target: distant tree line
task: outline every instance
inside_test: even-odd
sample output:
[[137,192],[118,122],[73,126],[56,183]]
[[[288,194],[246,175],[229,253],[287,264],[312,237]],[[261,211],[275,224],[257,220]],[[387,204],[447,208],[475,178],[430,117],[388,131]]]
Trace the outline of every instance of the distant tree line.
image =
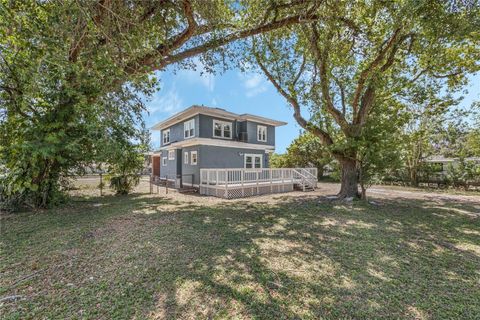
[[[467,109],[451,108],[458,104],[461,100],[449,100],[447,101],[436,101],[437,107],[427,104],[410,108],[409,116],[397,133],[388,139],[391,147],[384,147],[370,157],[370,162],[361,168],[365,176],[359,178],[364,187],[374,183],[392,183],[413,186],[418,186],[423,183],[441,187],[468,188],[472,186],[480,187],[480,106],[477,102]],[[308,132],[301,132],[299,137],[292,142],[284,154],[273,154],[270,164],[275,167],[285,167],[308,166],[317,167],[319,174],[319,179],[325,179],[339,181],[341,173],[337,162],[330,155],[317,137]]]

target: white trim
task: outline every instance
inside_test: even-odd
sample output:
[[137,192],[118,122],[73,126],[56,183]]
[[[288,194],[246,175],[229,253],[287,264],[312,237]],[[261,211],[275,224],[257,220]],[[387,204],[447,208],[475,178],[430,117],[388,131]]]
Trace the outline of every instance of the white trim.
[[161,130],[183,121],[191,117],[193,117],[199,114],[209,115],[213,117],[219,117],[225,119],[232,120],[241,120],[239,121],[247,120],[269,125],[276,126],[282,126],[287,124],[286,122],[269,119],[264,117],[247,114],[237,114],[221,109],[202,106],[192,106],[170,117],[165,120],[154,125],[151,129],[154,130]]
[[[162,130],[162,139],[163,145],[169,144],[170,142],[170,129],[164,129],[166,130]],[[168,132],[168,141],[164,141],[166,140],[165,138],[167,134]]]
[[188,153],[189,155],[188,151],[185,151],[184,154],[184,164],[189,164],[189,157]]
[[[257,125],[257,141],[262,142],[267,142],[267,126],[261,125]],[[259,139],[259,135],[261,135],[261,131],[260,133],[261,128],[263,131],[264,129],[265,137],[264,139]]]
[[269,145],[248,143],[236,141],[226,140],[215,138],[194,138],[191,139],[180,141],[173,143],[169,146],[165,146],[160,148],[159,150],[166,150],[174,147],[179,148],[187,147],[191,146],[200,145],[214,146],[225,147],[239,148],[260,150],[267,151],[274,151],[276,147]]
[[167,157],[162,157],[162,166],[167,166]]
[[182,182],[183,185],[192,186],[193,187],[197,187],[198,189],[199,185],[200,184],[191,184],[193,183]]
[[170,149],[172,150],[168,150],[168,160],[175,160],[175,149]]
[[[261,154],[244,154],[244,168],[247,169],[262,169],[263,167],[263,155]],[[252,168],[247,168],[246,165],[246,161],[247,157],[251,157],[252,159]],[[258,157],[260,158],[260,168],[255,168],[255,158]]]
[[[213,129],[212,133],[212,137],[216,138],[227,139],[231,140],[232,139],[233,129],[233,123],[231,122],[215,119],[213,119],[212,129]],[[215,135],[215,124],[220,124],[221,126],[221,135],[219,136]],[[225,127],[227,124],[230,128],[230,137],[225,137]]]
[[[198,163],[198,155],[197,151],[190,151],[190,157],[191,165],[197,165]],[[194,154],[195,156],[195,164],[194,161]]]
[[[184,122],[184,129],[183,131],[184,135],[184,139],[189,139],[195,137],[195,118],[193,118],[189,120]],[[191,126],[188,129],[189,135],[187,136],[185,135],[187,128],[187,126]],[[190,130],[192,130],[193,128],[193,133],[194,134],[190,135]]]

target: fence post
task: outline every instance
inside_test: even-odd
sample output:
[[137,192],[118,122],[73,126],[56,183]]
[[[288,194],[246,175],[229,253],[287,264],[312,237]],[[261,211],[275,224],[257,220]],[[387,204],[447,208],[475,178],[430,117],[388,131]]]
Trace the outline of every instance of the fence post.
[[103,196],[103,182],[102,177],[102,173],[100,170],[100,185],[99,183],[100,189],[100,195]]

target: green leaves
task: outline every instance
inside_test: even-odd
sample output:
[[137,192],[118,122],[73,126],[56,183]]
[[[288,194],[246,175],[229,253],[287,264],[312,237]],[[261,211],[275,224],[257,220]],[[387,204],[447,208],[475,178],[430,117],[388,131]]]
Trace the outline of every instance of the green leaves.
[[[453,5],[442,1],[394,1],[384,2],[358,1],[338,1],[333,3],[320,2],[313,10],[320,16],[319,20],[307,25],[294,26],[289,33],[276,32],[269,35],[255,38],[250,53],[262,71],[293,108],[295,119],[306,130],[317,136],[338,161],[355,161],[364,182],[371,177],[381,175],[387,164],[397,162],[399,154],[392,146],[401,145],[400,134],[408,119],[411,105],[426,107],[430,104],[436,107],[432,112],[431,117],[448,112],[449,107],[457,102],[448,95],[465,86],[467,76],[480,70],[480,43],[479,39],[480,7],[466,4]],[[318,124],[303,118],[301,112],[310,111],[315,118],[325,120]],[[349,185],[356,185],[356,181],[349,181]]]

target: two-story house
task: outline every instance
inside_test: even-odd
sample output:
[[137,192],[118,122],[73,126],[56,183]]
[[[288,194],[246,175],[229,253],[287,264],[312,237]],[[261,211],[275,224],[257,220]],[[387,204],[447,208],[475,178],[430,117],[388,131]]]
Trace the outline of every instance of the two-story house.
[[237,114],[221,109],[194,105],[153,126],[152,130],[160,131],[160,149],[154,153],[153,174],[167,180],[174,181],[176,187],[183,185],[198,187],[200,180],[200,169],[211,168],[234,168],[257,169],[269,167],[269,158],[275,148],[275,127],[284,125],[287,123],[249,114]]

